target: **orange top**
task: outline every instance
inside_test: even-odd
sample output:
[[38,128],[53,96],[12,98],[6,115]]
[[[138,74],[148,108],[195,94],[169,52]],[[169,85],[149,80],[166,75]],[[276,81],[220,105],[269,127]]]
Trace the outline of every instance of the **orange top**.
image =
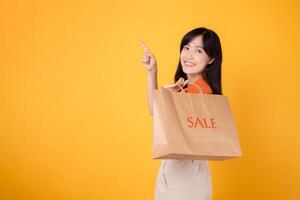
[[193,85],[193,84],[188,85],[188,87],[184,89],[186,92],[191,93],[201,93],[200,88],[199,88],[196,86],[202,87],[201,88],[203,93],[206,94],[211,94],[212,92],[212,90],[209,84],[203,79],[199,79],[193,83],[197,85],[198,86]]

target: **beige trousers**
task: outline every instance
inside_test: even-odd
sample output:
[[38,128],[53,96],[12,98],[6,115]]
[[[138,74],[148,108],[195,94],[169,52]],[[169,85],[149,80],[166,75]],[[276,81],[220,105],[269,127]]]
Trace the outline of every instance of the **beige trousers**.
[[165,160],[161,160],[161,163],[157,177],[155,188],[155,200],[212,200],[212,191],[211,176],[209,166],[207,160],[181,160],[167,159]]

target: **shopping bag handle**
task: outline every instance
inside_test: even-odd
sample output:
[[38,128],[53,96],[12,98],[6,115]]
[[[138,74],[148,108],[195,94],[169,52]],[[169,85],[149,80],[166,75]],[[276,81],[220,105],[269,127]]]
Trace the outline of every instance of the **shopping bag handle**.
[[[201,94],[203,94],[203,92],[202,88],[197,85],[198,84],[190,83],[195,86],[200,90]],[[185,94],[186,92],[182,87],[182,85],[181,87],[178,83],[178,85],[182,92],[183,91]]]
[[[203,98],[204,101],[201,102],[205,104],[206,105],[202,108],[204,108],[203,112],[206,114],[209,114],[208,108],[209,104],[203,102],[207,101],[205,102],[208,102],[209,101],[206,96],[205,96],[201,87],[193,83],[190,84],[192,84],[200,90],[201,94],[202,96],[203,95]],[[189,103],[190,101],[189,105],[190,104],[192,108],[194,107],[193,102],[190,95],[188,95]],[[182,85],[181,87],[178,83],[178,85],[183,92],[186,93],[182,87]]]

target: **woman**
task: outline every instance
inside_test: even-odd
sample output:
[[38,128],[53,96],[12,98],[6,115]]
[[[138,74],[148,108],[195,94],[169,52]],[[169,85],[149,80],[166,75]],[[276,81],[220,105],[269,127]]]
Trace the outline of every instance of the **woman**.
[[[210,94],[222,94],[221,79],[221,73],[222,53],[220,41],[218,35],[213,31],[204,27],[200,27],[192,30],[184,35],[181,41],[180,48],[180,57],[179,62],[174,79],[174,84],[163,86],[173,91],[182,91],[181,88],[190,93],[199,93],[201,89],[203,93]],[[155,200],[212,200],[212,188],[210,170],[207,160],[184,160],[166,159],[161,161],[161,164],[157,178],[155,189]],[[158,89],[157,82],[157,63],[154,56],[146,45],[141,41],[145,53],[142,62],[147,72],[147,96],[149,113],[153,116],[153,99],[154,89]]]

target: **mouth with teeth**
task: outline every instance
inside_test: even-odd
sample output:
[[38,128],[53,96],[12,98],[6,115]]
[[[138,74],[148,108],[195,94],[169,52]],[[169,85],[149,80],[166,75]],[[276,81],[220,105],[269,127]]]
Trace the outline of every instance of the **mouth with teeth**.
[[186,61],[184,61],[184,65],[189,66],[187,67],[191,67],[195,65],[196,64]]

